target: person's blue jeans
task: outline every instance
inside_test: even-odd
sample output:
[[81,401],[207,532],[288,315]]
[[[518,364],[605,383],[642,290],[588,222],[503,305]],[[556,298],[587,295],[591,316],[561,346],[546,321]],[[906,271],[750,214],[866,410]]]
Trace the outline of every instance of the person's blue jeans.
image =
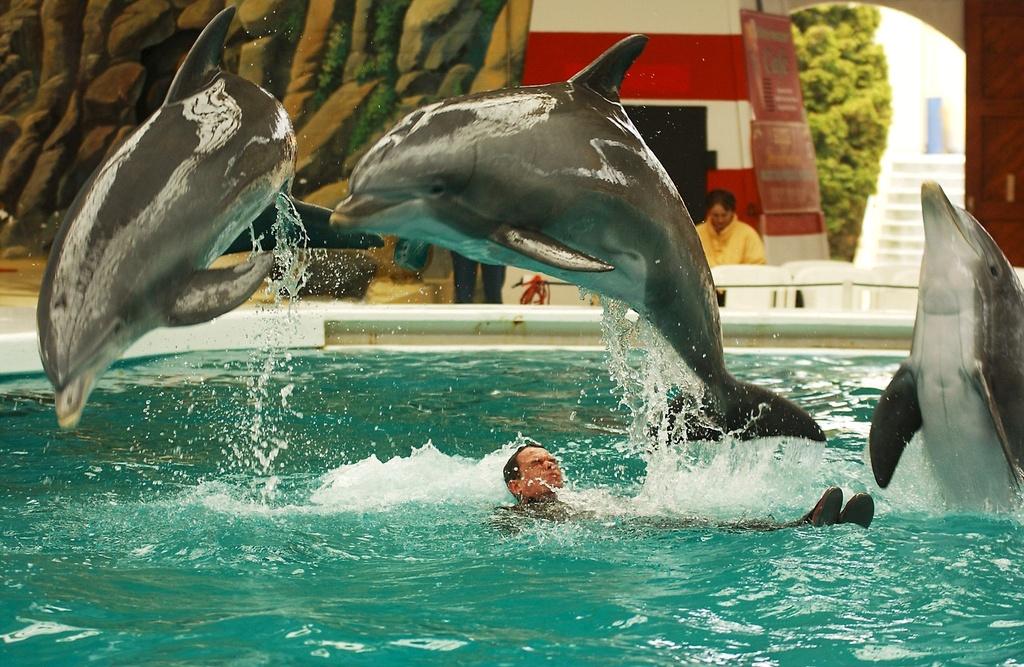
[[501,293],[505,278],[506,267],[502,265],[494,265],[477,262],[452,251],[455,294],[455,303],[472,303],[475,290],[477,266],[481,267],[486,303],[501,304],[502,299]]

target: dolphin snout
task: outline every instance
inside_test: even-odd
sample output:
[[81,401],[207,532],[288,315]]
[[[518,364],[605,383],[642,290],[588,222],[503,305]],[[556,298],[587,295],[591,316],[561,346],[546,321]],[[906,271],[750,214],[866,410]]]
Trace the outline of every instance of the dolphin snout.
[[975,237],[976,232],[957,208],[950,202],[940,185],[932,181],[924,181],[921,187],[921,200],[926,242],[926,254],[938,255],[942,253],[951,252],[957,246],[976,254],[980,254]]
[[365,219],[394,206],[396,202],[388,200],[382,197],[371,195],[354,195],[349,196],[336,206],[330,220],[332,224],[348,227],[356,227]]
[[55,408],[60,428],[69,429],[74,428],[79,422],[87,399],[92,390],[95,379],[95,373],[86,373],[78,376],[62,388],[56,391]]

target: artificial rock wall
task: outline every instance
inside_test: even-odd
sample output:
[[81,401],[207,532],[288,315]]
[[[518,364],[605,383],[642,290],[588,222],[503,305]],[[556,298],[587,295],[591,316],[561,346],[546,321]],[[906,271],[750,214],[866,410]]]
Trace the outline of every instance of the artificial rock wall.
[[348,175],[357,159],[393,122],[416,107],[446,97],[515,85],[520,78],[532,0],[0,0],[0,258],[42,254],[75,195],[107,153],[161,104],[179,63],[205,24],[228,3],[239,8],[225,48],[224,67],[258,84],[282,101],[296,129],[299,144],[293,193],[310,201],[331,207],[345,195]]

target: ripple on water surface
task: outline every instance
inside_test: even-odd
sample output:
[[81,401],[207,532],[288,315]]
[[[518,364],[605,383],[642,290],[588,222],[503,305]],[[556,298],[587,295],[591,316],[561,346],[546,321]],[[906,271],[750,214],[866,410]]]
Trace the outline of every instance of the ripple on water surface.
[[[735,354],[728,361],[737,374],[783,392],[814,413],[829,434],[829,446],[779,439],[648,452],[629,440],[633,425],[599,352],[299,353],[279,357],[256,393],[251,388],[252,359],[245,353],[190,354],[120,365],[103,377],[77,431],[58,432],[45,378],[23,377],[0,382],[2,486],[0,496],[0,655],[14,664],[96,660],[126,664],[286,662],[333,658],[349,663],[418,662],[524,663],[547,657],[562,662],[653,663],[684,661],[751,664],[947,663],[1016,664],[1024,653],[1024,535],[1020,515],[971,515],[943,508],[929,488],[927,467],[910,449],[890,490],[877,490],[862,455],[872,409],[898,362],[894,357]],[[520,520],[510,527],[494,509],[508,502],[500,467],[522,437],[537,439],[561,457],[571,482],[563,497],[588,513],[573,521]],[[875,493],[878,511],[871,530],[841,527],[746,533],[716,528],[713,523],[769,517],[784,521],[802,515],[828,485]]]

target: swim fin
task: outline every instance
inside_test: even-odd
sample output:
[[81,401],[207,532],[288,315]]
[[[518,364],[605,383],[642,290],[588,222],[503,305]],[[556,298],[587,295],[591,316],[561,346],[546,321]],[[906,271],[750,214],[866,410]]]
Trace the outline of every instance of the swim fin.
[[843,495],[842,490],[838,487],[830,487],[823,494],[815,506],[802,520],[803,523],[808,523],[816,527],[831,525],[839,522],[843,499]]
[[853,523],[859,525],[864,528],[868,528],[873,520],[874,512],[874,503],[873,499],[869,494],[863,493],[859,493],[850,498],[845,507],[839,515],[838,523]]

